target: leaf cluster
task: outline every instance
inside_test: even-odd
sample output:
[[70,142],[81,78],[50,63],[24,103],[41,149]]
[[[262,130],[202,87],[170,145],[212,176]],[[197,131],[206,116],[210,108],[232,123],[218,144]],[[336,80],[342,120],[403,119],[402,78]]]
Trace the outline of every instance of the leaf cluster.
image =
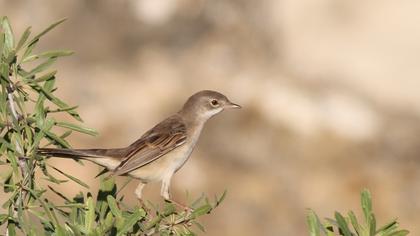
[[336,235],[351,236],[404,236],[408,234],[409,230],[399,229],[399,225],[396,219],[380,227],[377,227],[376,217],[373,211],[371,193],[367,190],[363,190],[361,193],[361,204],[363,212],[363,220],[361,221],[357,219],[353,211],[348,212],[347,217],[338,212],[335,212],[334,219],[327,218],[324,222],[321,221],[314,211],[310,210],[307,216],[307,221],[309,228],[309,232],[311,236],[332,236]]

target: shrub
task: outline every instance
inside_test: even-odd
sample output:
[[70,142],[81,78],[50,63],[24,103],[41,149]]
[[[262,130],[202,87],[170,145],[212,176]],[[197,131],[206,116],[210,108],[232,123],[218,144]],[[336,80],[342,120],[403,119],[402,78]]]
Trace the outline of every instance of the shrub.
[[353,211],[348,212],[347,217],[336,211],[335,214],[334,219],[327,218],[324,222],[321,221],[314,211],[310,210],[307,217],[307,221],[309,228],[309,232],[311,236],[332,236],[336,235],[351,236],[406,236],[410,231],[399,229],[398,221],[393,220],[381,227],[377,227],[376,218],[373,212],[372,201],[370,192],[364,189],[361,193],[361,204],[364,216],[363,220],[358,220]]

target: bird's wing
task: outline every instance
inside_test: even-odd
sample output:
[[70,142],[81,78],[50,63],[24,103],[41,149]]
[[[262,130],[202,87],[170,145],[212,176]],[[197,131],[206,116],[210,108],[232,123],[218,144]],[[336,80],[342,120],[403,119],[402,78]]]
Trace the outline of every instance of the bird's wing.
[[152,162],[178,147],[186,143],[187,133],[186,125],[177,116],[173,116],[163,121],[144,134],[142,137],[128,147],[127,148],[126,158],[122,160],[121,164],[115,169],[114,174],[117,175],[124,175],[135,169],[139,168]]

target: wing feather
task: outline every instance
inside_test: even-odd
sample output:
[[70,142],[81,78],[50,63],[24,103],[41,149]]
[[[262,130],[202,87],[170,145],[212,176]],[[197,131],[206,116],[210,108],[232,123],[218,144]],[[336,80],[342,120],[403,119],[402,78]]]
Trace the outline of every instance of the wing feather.
[[187,133],[186,126],[178,116],[173,116],[160,123],[143,135],[143,136],[128,147],[126,157],[116,169],[114,172],[115,175],[123,175],[128,173],[131,171],[153,162],[167,153],[184,144],[185,144],[187,137]]

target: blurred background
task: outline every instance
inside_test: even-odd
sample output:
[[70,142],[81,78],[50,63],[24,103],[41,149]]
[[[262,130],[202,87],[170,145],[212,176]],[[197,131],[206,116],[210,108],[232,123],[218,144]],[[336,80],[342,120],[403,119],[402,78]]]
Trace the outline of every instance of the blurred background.
[[[226,112],[212,119],[208,124],[190,161],[174,176],[172,190],[175,198],[184,202],[186,190],[193,196],[220,194],[227,188],[229,194],[223,205],[203,221],[209,235],[307,235],[305,214],[310,207],[323,216],[333,216],[334,210],[345,211],[356,209],[360,214],[359,191],[365,187],[371,189],[379,225],[395,217],[415,235],[420,235],[420,103],[420,1],[367,0],[361,1],[314,0],[229,0],[60,0],[18,0],[12,1],[0,0],[0,14],[9,16],[17,36],[30,24],[36,33],[56,20],[67,17],[67,21],[42,40],[40,50],[72,49],[76,55],[60,60],[58,67],[58,95],[73,105],[77,103],[85,125],[100,131],[99,137],[72,135],[69,142],[76,148],[126,146],[156,123],[179,109],[190,94],[203,89],[216,89],[243,106],[243,110]],[[97,186],[98,167],[87,162],[84,168],[72,160],[51,159],[50,163],[65,169],[93,186]],[[150,184],[145,189],[146,198],[159,202],[159,184]],[[133,191],[138,181],[132,181],[124,192],[130,204],[136,204]],[[68,194],[77,194],[79,186],[65,184],[58,189]]]

